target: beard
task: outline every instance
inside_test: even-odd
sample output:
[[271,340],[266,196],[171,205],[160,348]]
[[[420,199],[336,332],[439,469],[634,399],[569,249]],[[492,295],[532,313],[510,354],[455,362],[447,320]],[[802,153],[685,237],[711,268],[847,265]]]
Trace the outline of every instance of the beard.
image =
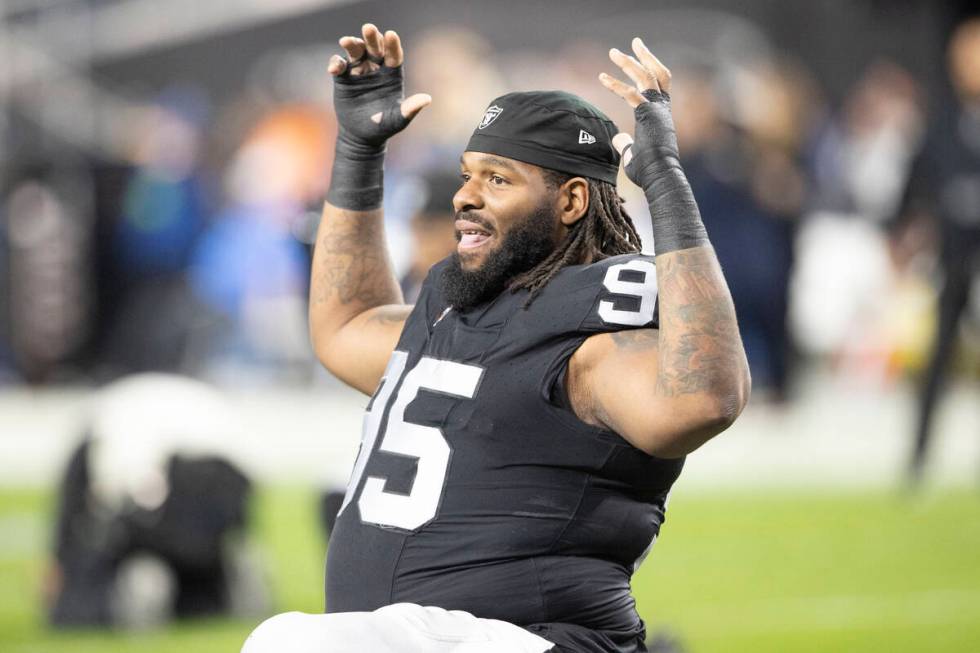
[[[551,254],[556,245],[554,209],[545,205],[538,208],[520,223],[511,228],[497,247],[488,253],[483,264],[473,270],[464,270],[458,251],[453,253],[449,266],[444,269],[441,277],[443,295],[452,307],[461,312],[465,312],[501,294],[515,277],[533,268]],[[466,219],[465,214],[459,214],[461,218]]]

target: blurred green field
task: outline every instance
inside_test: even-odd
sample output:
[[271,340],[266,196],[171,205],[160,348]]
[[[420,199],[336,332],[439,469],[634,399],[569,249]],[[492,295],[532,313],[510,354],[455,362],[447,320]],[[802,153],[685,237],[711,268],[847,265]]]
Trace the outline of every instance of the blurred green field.
[[[654,631],[665,627],[680,637],[690,653],[824,652],[980,651],[980,493],[968,490],[950,490],[918,496],[863,492],[823,494],[796,491],[683,493],[675,492],[664,534],[634,581],[640,612]],[[51,497],[43,492],[0,490],[0,650],[4,653],[103,653],[137,651],[144,653],[211,653],[237,650],[253,624],[223,620],[199,622],[150,633],[110,635],[88,632],[51,633],[45,630],[39,610],[39,587],[48,537]],[[277,610],[319,611],[322,607],[323,546],[314,523],[316,497],[310,492],[292,489],[263,490],[256,507],[260,541],[266,554]]]

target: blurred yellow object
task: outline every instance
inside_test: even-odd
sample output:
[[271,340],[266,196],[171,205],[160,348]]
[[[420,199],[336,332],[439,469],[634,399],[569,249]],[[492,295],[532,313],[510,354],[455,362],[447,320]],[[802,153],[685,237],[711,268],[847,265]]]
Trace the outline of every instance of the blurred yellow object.
[[883,328],[885,340],[891,343],[890,367],[899,373],[906,372],[916,373],[922,371],[928,362],[937,328],[937,295],[935,289],[926,279],[906,273],[896,279],[894,289],[884,310]]

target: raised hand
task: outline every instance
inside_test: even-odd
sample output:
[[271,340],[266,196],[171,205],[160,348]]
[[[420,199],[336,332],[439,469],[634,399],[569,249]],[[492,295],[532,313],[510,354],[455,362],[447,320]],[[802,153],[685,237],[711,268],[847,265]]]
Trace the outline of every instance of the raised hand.
[[600,79],[606,87],[624,99],[634,108],[648,100],[643,92],[649,90],[664,94],[669,94],[671,82],[671,73],[647,47],[639,37],[633,39],[631,45],[636,57],[627,55],[615,48],[611,49],[609,55],[611,60],[619,66],[635,83],[633,87],[605,73],[600,74]]
[[396,32],[390,30],[382,34],[374,24],[366,23],[362,28],[362,37],[344,36],[338,41],[348,56],[333,55],[327,68],[335,80],[335,107],[343,136],[363,145],[377,148],[383,146],[386,140],[403,129],[417,113],[431,102],[431,96],[422,93],[403,99],[402,65],[404,57],[400,39]]
[[605,73],[600,74],[600,81],[608,89],[622,98],[633,108],[637,122],[636,145],[632,147],[633,141],[629,134],[621,133],[614,137],[613,144],[623,156],[624,166],[630,179],[642,187],[639,171],[630,165],[634,156],[653,147],[666,147],[677,156],[677,144],[670,109],[669,93],[671,84],[671,73],[647,47],[640,38],[634,38],[631,43],[635,58],[614,48],[609,51],[610,59],[634,82],[632,86]]
[[605,87],[622,98],[633,108],[636,121],[635,140],[626,133],[619,133],[612,140],[621,155],[627,177],[643,189],[650,207],[654,237],[654,249],[658,255],[676,250],[705,245],[708,241],[693,194],[681,167],[676,135],[670,108],[669,92],[671,81],[670,71],[649,50],[640,38],[634,38],[631,44],[636,58],[615,49],[610,50],[609,57],[634,82],[632,86],[605,73],[600,74],[600,80]]
[[346,59],[335,54],[327,67],[334,80],[334,105],[338,123],[338,133],[333,171],[327,200],[336,207],[358,211],[374,210],[381,206],[383,189],[383,162],[387,140],[405,128],[418,112],[432,101],[428,94],[417,94],[405,99],[403,89],[403,50],[398,36],[393,30],[382,34],[374,24],[367,23],[362,28],[362,37],[345,36],[339,40],[347,55]]

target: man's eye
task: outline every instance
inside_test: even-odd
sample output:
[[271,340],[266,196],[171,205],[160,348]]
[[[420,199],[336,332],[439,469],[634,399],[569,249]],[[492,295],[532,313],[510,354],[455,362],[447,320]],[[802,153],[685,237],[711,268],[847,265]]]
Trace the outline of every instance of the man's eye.
[[464,182],[468,182],[471,176],[467,173],[462,173],[461,172],[460,177],[463,181]]
[[502,185],[507,183],[507,180],[502,177],[498,175],[491,175],[490,180],[492,184],[497,185]]

